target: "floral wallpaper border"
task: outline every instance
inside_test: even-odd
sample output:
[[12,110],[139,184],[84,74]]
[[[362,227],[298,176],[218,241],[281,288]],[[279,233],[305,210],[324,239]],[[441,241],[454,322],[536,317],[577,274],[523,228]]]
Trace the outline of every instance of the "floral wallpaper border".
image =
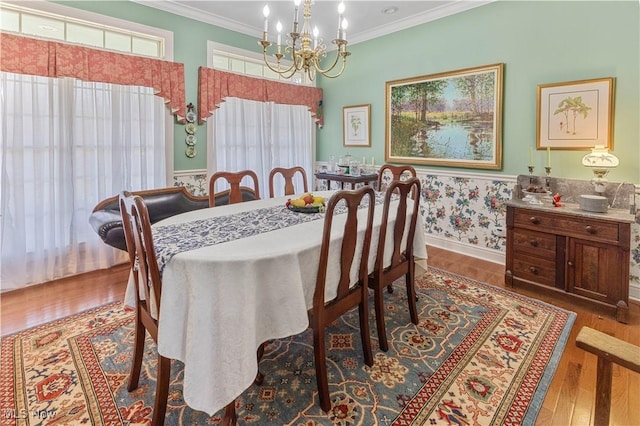
[[[428,238],[434,245],[439,246],[438,241],[445,241],[458,246],[494,252],[504,261],[506,241],[503,233],[506,228],[506,208],[505,201],[511,199],[513,187],[516,182],[516,176],[492,175],[465,173],[450,173],[438,171],[418,170],[418,176],[422,183],[421,212]],[[631,229],[630,278],[630,297],[640,301],[640,213]],[[174,173],[174,185],[186,187],[193,195],[208,196],[208,182],[205,170],[193,170]],[[316,191],[327,189],[325,181],[316,180],[314,187]],[[315,165],[318,170],[325,163],[319,162]],[[469,254],[473,256],[473,250],[469,250]]]

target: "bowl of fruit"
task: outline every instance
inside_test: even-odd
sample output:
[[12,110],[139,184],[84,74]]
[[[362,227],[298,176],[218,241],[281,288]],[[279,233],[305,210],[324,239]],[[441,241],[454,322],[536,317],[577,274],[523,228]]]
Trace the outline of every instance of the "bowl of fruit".
[[306,213],[316,213],[323,212],[325,208],[325,198],[321,196],[314,195],[311,193],[306,193],[295,199],[288,199],[285,204],[288,209],[295,212]]
[[540,200],[551,195],[551,191],[543,187],[531,185],[522,191],[524,195],[523,201],[527,202],[534,205],[540,205],[545,204]]

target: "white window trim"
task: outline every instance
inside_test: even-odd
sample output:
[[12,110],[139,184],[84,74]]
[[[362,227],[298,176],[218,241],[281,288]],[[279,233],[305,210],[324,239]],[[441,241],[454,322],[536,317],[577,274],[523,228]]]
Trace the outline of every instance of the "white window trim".
[[29,0],[23,1],[11,0],[7,1],[3,0],[0,4],[4,3],[13,5],[17,7],[29,8],[35,10],[76,19],[138,33],[145,34],[164,39],[164,55],[163,60],[172,61],[174,48],[173,32],[125,20],[87,11],[42,0]]
[[[261,63],[263,62],[263,56],[261,53],[218,43],[208,40],[207,43],[207,63],[209,67],[213,68],[213,63],[214,51],[224,52],[230,54],[253,59]],[[312,87],[316,87],[316,81],[314,80],[309,84],[302,84],[302,86]],[[291,61],[282,60],[282,66],[287,67],[291,65]],[[278,79],[271,79],[267,77],[261,77],[271,81],[277,81],[286,83],[286,80]],[[226,70],[222,71],[233,73],[235,71]],[[260,78],[250,74],[251,77]],[[247,75],[249,74],[242,74]]]

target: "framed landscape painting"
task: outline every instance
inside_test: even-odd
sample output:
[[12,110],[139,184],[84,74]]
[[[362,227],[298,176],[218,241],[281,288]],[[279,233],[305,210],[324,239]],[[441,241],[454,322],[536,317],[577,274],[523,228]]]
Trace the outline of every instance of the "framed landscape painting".
[[591,148],[597,145],[602,145],[612,150],[613,118],[613,91],[614,79],[609,77],[605,78],[539,85],[537,89],[537,148],[566,149],[582,149]]
[[385,160],[389,162],[485,169],[502,169],[502,92],[504,63],[386,82],[385,123]]

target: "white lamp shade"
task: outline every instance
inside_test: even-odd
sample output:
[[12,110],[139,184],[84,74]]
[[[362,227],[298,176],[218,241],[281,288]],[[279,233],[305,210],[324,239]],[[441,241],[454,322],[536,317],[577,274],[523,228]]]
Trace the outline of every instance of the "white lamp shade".
[[591,153],[585,155],[582,159],[582,165],[588,167],[599,168],[603,168],[605,169],[617,167],[619,164],[619,159],[614,155],[608,152],[608,150],[605,146],[601,145],[597,145],[596,147],[592,148]]

